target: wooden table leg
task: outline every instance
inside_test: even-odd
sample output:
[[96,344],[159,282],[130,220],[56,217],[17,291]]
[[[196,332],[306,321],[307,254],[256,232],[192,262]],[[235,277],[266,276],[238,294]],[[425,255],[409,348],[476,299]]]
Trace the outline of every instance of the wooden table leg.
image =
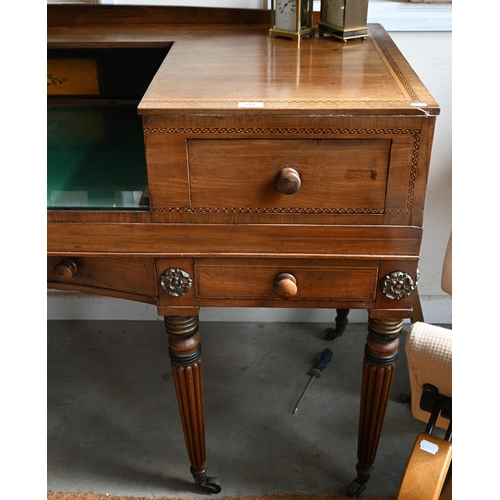
[[349,497],[358,497],[366,487],[371,475],[381,433],[391,387],[394,375],[399,343],[399,337],[403,324],[403,320],[385,320],[369,318],[368,334],[366,340],[361,393],[360,416],[359,423],[357,476],[346,491]]
[[219,493],[221,489],[217,478],[207,477],[206,470],[204,403],[201,351],[200,337],[198,333],[199,321],[198,316],[165,316],[165,327],[169,337],[169,352],[179,408],[182,424],[188,455],[191,465],[191,472],[197,484],[213,493]]
[[325,335],[325,340],[333,340],[338,337],[342,336],[348,323],[348,315],[351,309],[336,309],[337,315],[335,319],[335,324],[336,322],[335,328],[330,327],[325,329],[324,333]]

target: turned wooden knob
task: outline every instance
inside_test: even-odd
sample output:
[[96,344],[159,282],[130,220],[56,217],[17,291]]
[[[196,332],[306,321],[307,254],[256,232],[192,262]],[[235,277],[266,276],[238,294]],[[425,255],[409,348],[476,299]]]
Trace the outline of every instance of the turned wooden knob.
[[71,281],[78,272],[78,268],[76,264],[73,260],[68,258],[64,258],[54,267],[53,272],[54,277],[59,281],[66,282]]
[[275,292],[277,296],[283,299],[288,299],[295,296],[298,290],[296,278],[292,275],[288,273],[281,273],[276,276],[274,282]]
[[286,194],[293,194],[300,190],[301,184],[301,179],[299,174],[294,168],[288,167],[284,167],[279,170],[275,180],[276,187],[281,193]]

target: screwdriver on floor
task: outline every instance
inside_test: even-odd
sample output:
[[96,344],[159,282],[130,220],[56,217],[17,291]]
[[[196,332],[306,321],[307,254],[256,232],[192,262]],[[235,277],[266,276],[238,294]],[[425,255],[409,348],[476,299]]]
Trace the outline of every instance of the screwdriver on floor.
[[323,371],[330,362],[332,358],[333,352],[330,348],[325,348],[321,354],[316,364],[309,373],[311,377],[308,383],[302,393],[292,413],[294,415],[297,411],[299,406],[315,379],[321,377]]

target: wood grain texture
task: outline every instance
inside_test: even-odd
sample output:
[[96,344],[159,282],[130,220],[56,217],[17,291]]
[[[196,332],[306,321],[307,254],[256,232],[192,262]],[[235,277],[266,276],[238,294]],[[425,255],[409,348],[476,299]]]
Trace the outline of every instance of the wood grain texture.
[[95,223],[147,223],[152,221],[151,214],[148,208],[144,210],[78,210],[56,209],[51,209],[47,210],[47,223],[86,223],[90,224]]
[[[175,44],[169,53],[169,64],[161,67],[139,106],[139,112],[143,115],[184,113],[190,109],[205,113],[226,112],[230,110],[232,114],[280,114],[292,112],[302,114],[312,113],[327,114],[334,111],[369,114],[390,114],[401,113],[419,116],[435,115],[439,113],[438,106],[405,60],[398,56],[399,52],[380,25],[372,25],[371,36],[364,40],[353,40],[347,45],[328,38],[307,38],[298,46],[288,40],[266,37],[262,29],[235,30],[224,28],[199,32],[199,39],[192,33]],[[241,102],[262,102],[262,107],[247,108],[239,106]]]
[[[261,212],[280,213],[283,209],[301,213],[357,213],[378,214],[384,212],[389,159],[390,140],[296,140],[292,139],[270,140],[207,140],[188,140],[188,152],[192,210],[228,209],[237,212],[255,209],[257,213]],[[284,167],[294,167],[302,181],[300,189],[292,196],[281,193],[276,186],[276,175]]]
[[[428,137],[429,120],[415,117],[379,117],[335,116],[331,117],[292,115],[286,117],[270,116],[224,117],[206,116],[164,116],[143,117],[152,215],[156,222],[217,222],[224,219],[228,222],[343,224],[404,224],[421,225],[429,161],[427,146],[422,147],[422,136]],[[304,189],[293,196],[277,196],[274,178],[279,168],[289,163],[304,174]]]
[[314,264],[310,261],[286,259],[282,260],[268,259],[226,259],[222,260],[212,259],[197,259],[195,263],[196,295],[198,299],[224,299],[277,300],[274,282],[274,278],[281,273],[290,273],[296,278],[297,294],[287,299],[292,301],[311,300],[358,300],[362,302],[371,302],[375,300],[378,272],[378,261],[357,261],[353,262],[329,261]]
[[143,295],[151,297],[156,297],[158,293],[156,282],[155,259],[127,256],[118,258],[114,257],[95,257],[91,258],[83,257],[76,257],[72,259],[77,264],[78,272],[70,281],[62,282],[54,273],[54,269],[62,260],[58,257],[49,257],[47,261],[47,280],[55,289],[61,284],[83,288],[97,288],[105,290],[113,290],[134,295]]
[[74,5],[70,6],[58,4],[47,4],[48,27],[89,26],[105,26],[114,28],[118,26],[134,26],[138,27],[151,26],[170,26],[231,25],[235,26],[242,25],[263,25],[267,27],[270,25],[270,11],[258,9],[244,9],[212,8],[172,6],[167,7],[157,6],[142,6],[136,5],[120,6],[119,11],[116,6],[106,5]]
[[[387,407],[390,392],[395,372],[399,341],[398,336],[404,321],[375,322],[370,318],[369,334],[366,341],[362,380],[358,442],[357,480],[359,484],[366,484],[371,476]],[[383,329],[388,326],[393,334],[389,335]],[[375,331],[375,325],[382,327]],[[397,324],[396,331],[392,328]]]
[[150,255],[159,257],[166,256],[218,256],[305,257],[309,258],[336,257],[418,259],[421,240],[421,228],[391,226],[341,226],[208,224],[170,224],[152,223],[148,224],[82,223],[50,223],[48,227],[47,251],[51,255]]
[[[438,437],[421,432],[416,439],[406,468],[403,477],[397,497],[398,500],[436,500],[448,498],[451,500],[451,487],[445,496],[440,496],[452,458],[452,444]],[[422,446],[422,441],[430,443],[436,447],[436,453],[431,453],[426,450],[426,445]]]
[[200,337],[198,333],[186,338],[173,332],[169,336],[169,349],[171,360],[172,373],[174,381],[184,435],[188,453],[188,457],[194,473],[203,473],[206,469],[205,463],[206,459],[204,403]]

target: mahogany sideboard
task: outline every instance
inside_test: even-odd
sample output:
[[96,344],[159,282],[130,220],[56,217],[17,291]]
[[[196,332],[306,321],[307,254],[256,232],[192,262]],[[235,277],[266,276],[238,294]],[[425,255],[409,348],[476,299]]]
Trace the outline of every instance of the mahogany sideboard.
[[365,488],[372,472],[394,372],[403,320],[411,316],[417,278],[426,189],[435,122],[440,109],[384,29],[373,23],[367,38],[344,43],[318,35],[298,42],[268,36],[270,12],[260,10],[48,4],[48,286],[156,304],[169,336],[169,352],[193,479],[209,492],[220,492],[220,484],[206,473],[203,386],[198,312],[200,307],[235,307],[330,308],[345,313],[354,307],[369,310],[360,404],[357,476],[347,488],[348,496],[357,497]]

